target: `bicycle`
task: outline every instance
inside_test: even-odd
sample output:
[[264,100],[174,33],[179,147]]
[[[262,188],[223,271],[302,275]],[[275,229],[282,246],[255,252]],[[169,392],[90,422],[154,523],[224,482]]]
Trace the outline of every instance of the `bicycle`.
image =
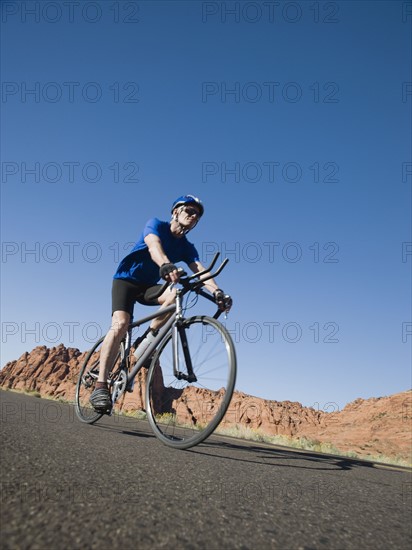
[[[207,269],[190,276],[183,272],[178,285],[165,282],[154,297],[158,297],[169,287],[176,286],[176,299],[174,304],[136,321],[131,320],[125,337],[122,341],[108,380],[112,403],[111,415],[119,401],[143,367],[150,363],[146,379],[145,410],[150,425],[156,437],[164,444],[179,449],[187,449],[200,443],[212,434],[223,418],[229,406],[235,386],[237,364],[234,345],[230,334],[217,318],[224,312],[219,310],[212,316],[198,315],[186,318],[183,314],[190,306],[183,307],[183,297],[190,292],[203,297],[215,303],[213,297],[202,289],[204,282],[219,275],[227,263],[226,258],[214,274],[210,274],[219,256],[218,252]],[[89,398],[95,386],[99,370],[99,353],[104,337],[102,337],[88,353],[80,370],[76,388],[76,413],[81,421],[92,425],[104,415],[95,411],[89,403]],[[173,313],[142,356],[136,362],[133,353],[140,339],[133,336],[133,331],[153,319],[167,313]]]

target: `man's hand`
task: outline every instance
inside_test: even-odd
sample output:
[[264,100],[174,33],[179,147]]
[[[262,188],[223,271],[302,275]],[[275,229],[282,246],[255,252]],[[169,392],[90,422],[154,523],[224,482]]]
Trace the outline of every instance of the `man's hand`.
[[215,301],[215,302],[221,311],[225,311],[228,312],[232,306],[233,301],[231,297],[223,292],[224,291],[220,289],[216,289],[213,294]]
[[173,283],[177,283],[179,280],[180,275],[178,271],[178,268],[172,263],[163,263],[159,270],[159,274],[161,278],[167,281],[169,281]]

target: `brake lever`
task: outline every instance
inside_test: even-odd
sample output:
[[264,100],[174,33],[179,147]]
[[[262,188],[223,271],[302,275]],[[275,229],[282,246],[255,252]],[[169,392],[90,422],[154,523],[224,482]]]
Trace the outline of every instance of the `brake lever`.
[[187,274],[183,268],[179,267],[177,270],[180,276],[179,281],[176,283],[171,283],[169,286],[170,291],[172,291],[177,284],[183,284],[180,282],[180,278],[182,277],[186,277],[187,275]]
[[224,310],[222,310],[219,308],[216,312],[213,317],[216,319],[221,315],[224,314],[225,321],[226,319],[227,321],[228,315],[231,309],[232,303],[231,303],[229,307]]

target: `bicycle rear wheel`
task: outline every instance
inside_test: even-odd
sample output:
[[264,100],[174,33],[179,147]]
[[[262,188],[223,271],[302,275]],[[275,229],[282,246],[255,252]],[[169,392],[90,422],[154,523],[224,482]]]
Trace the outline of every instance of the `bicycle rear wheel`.
[[[78,418],[83,422],[91,424],[97,421],[104,415],[95,411],[89,402],[90,395],[94,390],[98,378],[100,363],[100,353],[104,337],[102,337],[88,353],[80,370],[79,376],[76,387],[75,402],[75,408]],[[113,390],[113,381],[117,380],[122,373],[119,367],[122,358],[124,354],[124,343],[122,342],[109,378],[108,383],[111,394]]]
[[[146,409],[149,422],[156,436],[166,445],[181,449],[186,449],[198,444],[207,438],[217,427],[227,410],[234,390],[236,375],[236,355],[232,340],[226,329],[216,319],[205,316],[196,316],[183,321],[181,327],[186,340],[196,381],[190,381],[176,377],[173,371],[173,349],[171,332],[167,335],[154,355],[147,379],[146,392]],[[187,374],[181,335],[178,339],[179,369]]]

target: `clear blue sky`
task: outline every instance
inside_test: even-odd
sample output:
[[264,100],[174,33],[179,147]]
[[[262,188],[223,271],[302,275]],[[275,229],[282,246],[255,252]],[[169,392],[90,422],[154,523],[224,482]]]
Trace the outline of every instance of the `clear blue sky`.
[[2,288],[2,365],[39,345],[53,346],[59,343],[85,350],[110,324],[112,277],[119,261],[150,216],[168,220],[171,201],[181,194],[194,193],[203,199],[207,215],[190,235],[206,264],[216,249],[231,260],[218,282],[235,300],[227,324],[237,344],[239,371],[237,389],[267,399],[296,401],[330,411],[356,398],[388,395],[411,387],[411,166],[411,2],[388,1],[286,2],[108,1],[90,2],[2,2],[1,44]]

